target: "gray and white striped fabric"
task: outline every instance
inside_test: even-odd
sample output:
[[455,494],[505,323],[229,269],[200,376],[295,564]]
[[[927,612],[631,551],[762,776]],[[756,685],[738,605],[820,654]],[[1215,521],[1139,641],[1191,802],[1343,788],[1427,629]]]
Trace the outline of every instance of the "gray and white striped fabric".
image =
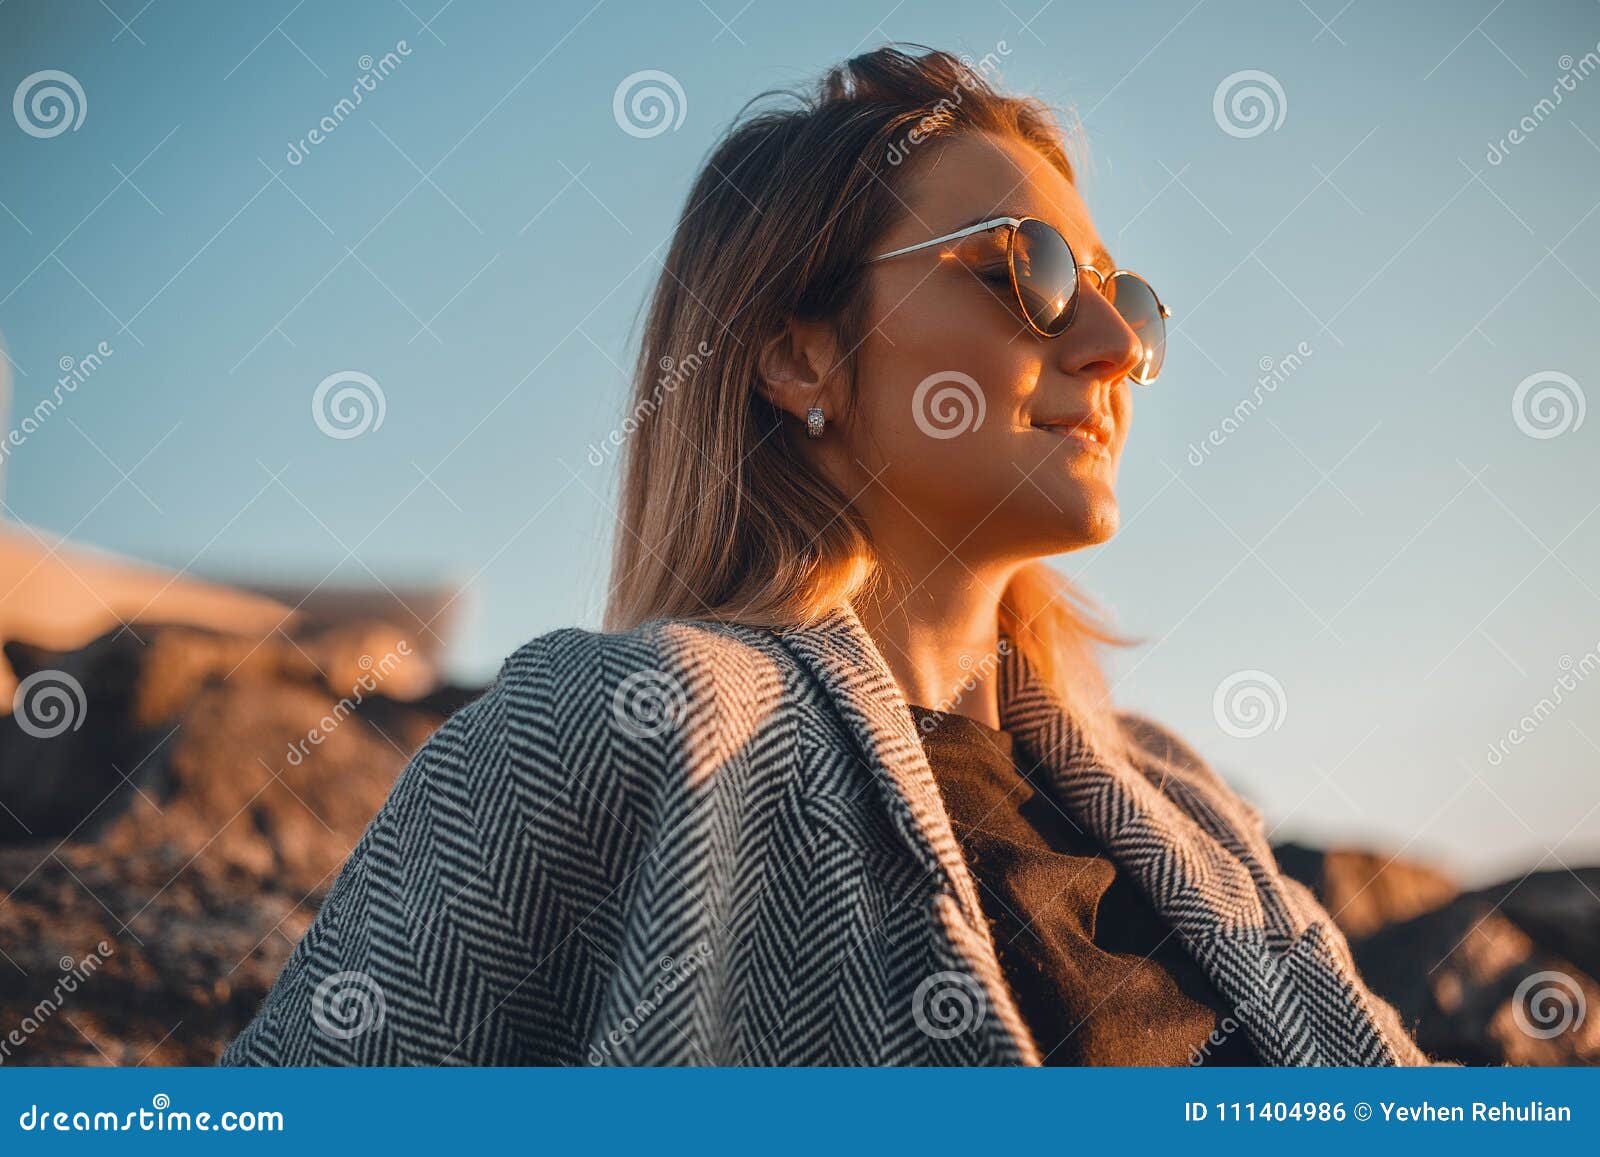
[[[856,1065],[1037,1064],[1041,1059],[1004,982],[974,879],[964,863],[904,698],[854,610],[845,604],[814,625],[783,631],[688,620],[658,620],[627,632],[551,631],[514,652],[487,693],[449,719],[407,764],[252,1023],[224,1051],[223,1065],[658,1064]],[[1363,986],[1343,937],[1307,890],[1279,874],[1256,812],[1226,788],[1193,751],[1147,719],[1122,717],[1138,753],[1133,766],[1098,758],[1047,687],[1013,648],[999,662],[1002,720],[1023,756],[1042,766],[1060,804],[1139,884],[1213,980],[1262,1057],[1271,1064],[1427,1064],[1392,1008]]]

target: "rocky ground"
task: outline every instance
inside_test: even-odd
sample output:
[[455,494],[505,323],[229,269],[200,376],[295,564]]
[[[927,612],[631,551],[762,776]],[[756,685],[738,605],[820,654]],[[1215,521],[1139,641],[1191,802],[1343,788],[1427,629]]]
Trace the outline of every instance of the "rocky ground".
[[[0,1062],[68,1064],[209,1064],[252,1014],[407,757],[471,693],[445,688],[409,701],[394,696],[433,682],[420,657],[399,655],[402,638],[382,625],[257,639],[190,628],[140,625],[63,656],[9,643],[5,651],[21,681],[34,672],[65,671],[83,688],[83,726],[53,735],[29,735],[17,714],[0,720],[0,968]],[[35,731],[64,725],[38,702]],[[47,1008],[64,976],[77,983],[56,1009]],[[325,719],[341,701],[354,709],[345,719]],[[4,1036],[16,1026],[27,1039],[18,1047]],[[95,961],[93,974],[80,979],[86,959]]]
[[1364,851],[1310,849],[1288,844],[1277,849],[1282,869],[1311,886],[1347,935],[1364,978],[1375,991],[1396,1005],[1428,1054],[1466,1064],[1600,1065],[1600,874],[1598,868],[1537,872],[1480,890],[1463,890],[1446,876],[1426,866]]
[[[9,643],[5,655],[34,705],[0,724],[0,1064],[209,1064],[252,1014],[410,752],[473,692],[437,686],[423,658],[398,652],[405,637],[380,624],[308,628],[262,638],[188,627],[138,624],[65,654]],[[1600,1057],[1600,870],[1542,872],[1472,892],[1427,867],[1367,852],[1281,847],[1283,868],[1315,889],[1349,936],[1363,972],[1377,991],[1397,1005],[1429,1053],[1471,1064],[1585,1064]],[[326,718],[342,700],[349,717]]]

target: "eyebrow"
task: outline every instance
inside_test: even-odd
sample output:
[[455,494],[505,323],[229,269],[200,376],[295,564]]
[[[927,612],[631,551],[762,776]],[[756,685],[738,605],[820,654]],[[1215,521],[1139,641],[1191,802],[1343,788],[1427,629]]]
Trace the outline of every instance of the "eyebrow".
[[[1002,207],[989,212],[973,216],[954,227],[950,232],[956,232],[985,221],[1003,217],[1022,218],[1034,215]],[[1118,268],[1116,262],[1102,243],[1097,242],[1089,252],[1090,263],[1107,275]],[[1055,226],[1053,222],[1045,221],[1059,231],[1059,226]]]

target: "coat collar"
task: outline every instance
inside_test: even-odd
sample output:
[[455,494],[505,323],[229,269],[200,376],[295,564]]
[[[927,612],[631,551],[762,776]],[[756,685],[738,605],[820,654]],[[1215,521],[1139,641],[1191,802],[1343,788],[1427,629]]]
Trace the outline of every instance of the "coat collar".
[[964,861],[908,705],[878,647],[866,631],[853,607],[845,602],[812,625],[780,631],[778,635],[826,689],[862,751],[879,786],[896,831],[926,869],[943,874],[967,918],[982,927],[978,887]]
[[982,985],[993,1016],[985,1019],[997,1053],[1033,1065],[1042,1063],[1038,1050],[1005,983],[989,925],[981,906],[979,889],[961,851],[907,703],[881,652],[848,602],[834,608],[813,624],[776,631],[777,635],[826,690],[864,756],[897,835],[927,871],[940,877],[957,910],[948,913],[948,901],[938,906],[957,951],[966,956],[967,972]]
[[[1034,764],[1073,819],[1098,840],[1121,870],[1128,871],[1165,920],[1179,933],[1271,1064],[1395,1063],[1395,1054],[1356,994],[1364,991],[1352,964],[1326,946],[1337,930],[1291,916],[1301,908],[1289,897],[1263,840],[1249,835],[1242,802],[1206,777],[1168,784],[1170,765],[1153,775],[1098,752],[1054,691],[1015,646],[1005,646],[998,668],[999,714],[1021,757]],[[849,603],[843,603],[810,625],[777,630],[778,637],[826,689],[865,757],[896,833],[927,870],[938,875],[959,909],[957,936],[997,1015],[1004,1051],[1038,1064],[1038,1052],[1005,985],[975,880],[961,853],[910,710],[882,654]],[[1297,988],[1341,993],[1342,1007],[1311,1009]],[[1366,1040],[1361,1056],[1327,1041]]]

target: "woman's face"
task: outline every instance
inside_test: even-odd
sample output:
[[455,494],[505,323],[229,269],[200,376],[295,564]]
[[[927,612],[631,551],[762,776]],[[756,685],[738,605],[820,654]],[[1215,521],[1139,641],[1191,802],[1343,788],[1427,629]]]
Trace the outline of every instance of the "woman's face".
[[[875,264],[869,272],[868,334],[857,351],[857,416],[844,431],[862,490],[855,500],[879,538],[891,520],[917,528],[964,562],[1019,561],[1103,542],[1118,528],[1115,476],[1131,417],[1129,374],[1140,362],[1140,343],[1087,276],[1082,282],[1075,320],[1062,336],[1045,339],[1023,324],[1005,274],[1003,228],[959,244],[932,247]],[[1082,263],[1109,274],[1114,267],[1074,186],[1036,150],[1019,140],[974,134],[930,144],[898,192],[907,209],[877,249],[887,253],[994,217],[1036,217],[1058,228]]]

